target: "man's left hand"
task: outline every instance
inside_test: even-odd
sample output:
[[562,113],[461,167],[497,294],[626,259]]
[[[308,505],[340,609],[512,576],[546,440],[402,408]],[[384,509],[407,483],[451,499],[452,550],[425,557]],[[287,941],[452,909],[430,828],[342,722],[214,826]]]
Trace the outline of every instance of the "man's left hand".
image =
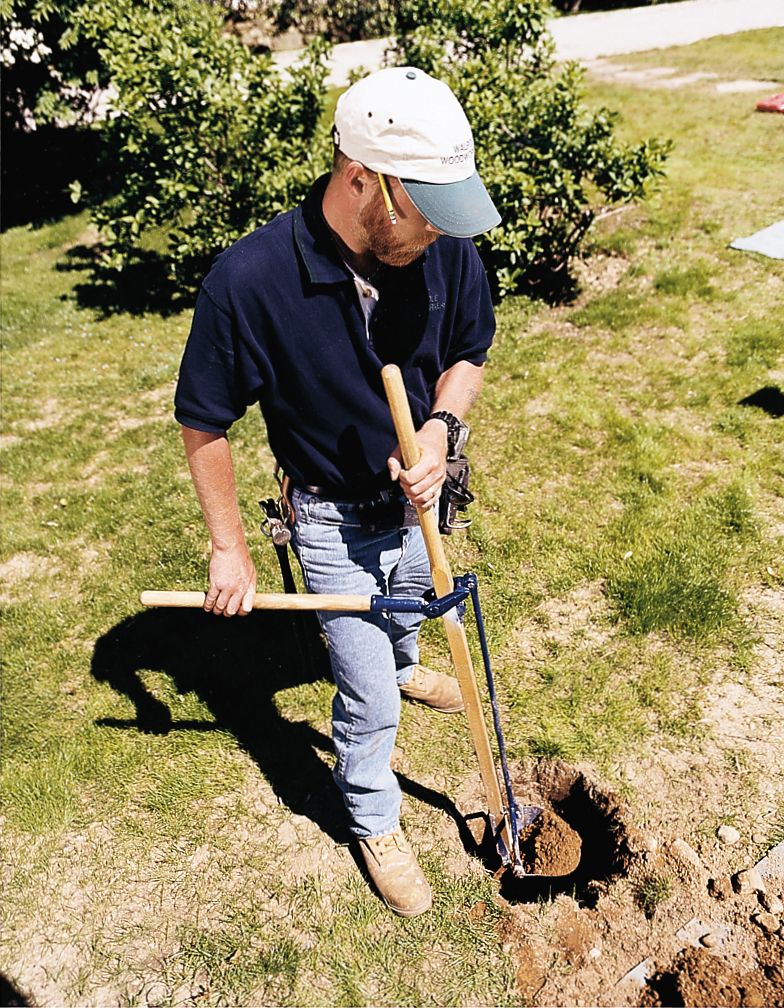
[[421,451],[420,461],[408,470],[402,469],[402,458],[399,446],[394,451],[387,462],[391,478],[399,481],[404,494],[413,506],[427,509],[436,505],[446,476],[447,440],[447,426],[440,420],[428,420],[416,435]]

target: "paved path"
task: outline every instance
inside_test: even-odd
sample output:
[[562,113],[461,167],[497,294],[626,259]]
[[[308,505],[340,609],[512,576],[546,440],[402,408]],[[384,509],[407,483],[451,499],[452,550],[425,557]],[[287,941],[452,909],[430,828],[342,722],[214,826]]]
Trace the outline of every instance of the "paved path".
[[[688,44],[709,37],[768,27],[784,27],[784,0],[680,0],[680,2],[608,12],[589,13],[550,19],[549,27],[556,44],[556,52],[559,59],[591,60],[601,57]],[[382,39],[335,45],[333,51],[328,84],[335,86],[346,86],[350,71],[360,67],[372,70],[380,66],[388,41]],[[276,53],[276,61],[282,66],[290,65],[297,57],[297,52]]]
[[784,0],[682,0],[677,2],[610,12],[589,13],[551,20],[550,29],[555,39],[559,59],[594,59],[599,57],[686,45],[705,38],[754,29],[784,26]]

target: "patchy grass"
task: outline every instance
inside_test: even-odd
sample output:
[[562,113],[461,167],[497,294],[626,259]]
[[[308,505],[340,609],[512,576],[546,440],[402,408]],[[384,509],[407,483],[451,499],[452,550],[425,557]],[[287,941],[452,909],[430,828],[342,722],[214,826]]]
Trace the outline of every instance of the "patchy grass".
[[[392,918],[370,892],[353,862],[330,780],[330,687],[322,645],[310,622],[262,614],[231,622],[173,613],[139,613],[139,590],[204,584],[206,537],[171,417],[171,398],[189,313],[107,312],[92,306],[78,246],[92,239],[83,216],[70,216],[50,226],[10,231],[2,237],[4,378],[2,570],[5,638],[3,749],[5,888],[4,966],[41,1003],[520,1004],[513,968],[502,943],[492,881],[463,852],[446,802],[475,762],[463,721],[406,706],[400,733],[406,824],[437,892],[434,913],[411,922]],[[705,700],[717,675],[739,678],[755,669],[754,588],[780,592],[783,581],[781,422],[760,406],[740,404],[762,389],[782,390],[782,264],[727,249],[730,239],[768,224],[780,193],[781,131],[775,116],[756,115],[748,95],[660,92],[595,83],[588,99],[627,110],[623,128],[629,139],[660,133],[676,140],[667,178],[650,202],[596,224],[577,303],[553,308],[519,298],[503,304],[485,390],[473,416],[474,525],[447,543],[454,569],[477,571],[512,758],[548,755],[587,762],[617,782],[617,766],[658,747],[703,749]],[[252,412],[232,432],[241,502],[262,586],[279,587],[275,554],[257,532],[257,499],[275,492],[260,417]],[[764,32],[714,40],[650,59],[753,76],[771,75],[780,34]],[[441,627],[431,623],[423,633],[427,662],[449,668]]]
[[684,73],[699,71],[715,73],[725,78],[750,78],[784,82],[784,67],[781,56],[784,45],[784,28],[771,28],[738,33],[731,36],[719,36],[689,45],[664,51],[658,50],[647,53],[636,53],[617,57],[616,61],[626,66],[671,66]]
[[673,887],[672,880],[667,876],[655,873],[649,873],[641,878],[635,888],[635,897],[640,907],[649,919],[653,917],[655,913],[673,894]]

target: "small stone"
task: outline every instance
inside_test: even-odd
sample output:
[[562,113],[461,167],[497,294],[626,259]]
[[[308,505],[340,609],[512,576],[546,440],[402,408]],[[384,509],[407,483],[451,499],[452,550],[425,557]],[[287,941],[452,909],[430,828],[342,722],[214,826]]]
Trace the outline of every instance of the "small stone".
[[709,895],[715,899],[722,901],[730,899],[733,894],[732,885],[730,881],[727,877],[719,877],[721,878],[710,879],[707,887]]
[[473,921],[479,921],[485,916],[487,909],[486,901],[482,900],[479,900],[471,907],[468,913],[469,918]]
[[717,831],[717,837],[724,845],[731,845],[736,843],[740,838],[740,833],[735,827],[728,825],[721,825]]
[[164,983],[155,981],[147,989],[145,998],[147,1006],[156,1006],[161,1005],[165,1002],[169,1001],[171,997],[171,992]]
[[780,923],[778,917],[771,913],[757,913],[752,916],[752,921],[764,931],[771,934],[775,933],[779,928]]
[[767,838],[766,834],[763,832],[754,832],[751,838],[753,843],[758,845],[762,845],[766,842]]
[[766,888],[765,884],[758,870],[754,868],[750,868],[739,872],[733,877],[733,884],[736,892],[742,895],[757,892],[765,892]]
[[601,955],[601,949],[597,947],[594,947],[589,950],[588,954],[588,958],[592,960],[598,959]]
[[679,858],[687,862],[700,871],[704,871],[704,867],[700,858],[696,851],[685,841],[681,839],[675,839],[671,845],[671,851]]
[[701,936],[699,940],[702,945],[707,948],[716,948],[721,942],[721,938],[717,935],[712,933],[708,933]]
[[759,896],[759,901],[766,911],[772,914],[781,915],[784,911],[784,903],[780,897],[776,895],[762,892]]

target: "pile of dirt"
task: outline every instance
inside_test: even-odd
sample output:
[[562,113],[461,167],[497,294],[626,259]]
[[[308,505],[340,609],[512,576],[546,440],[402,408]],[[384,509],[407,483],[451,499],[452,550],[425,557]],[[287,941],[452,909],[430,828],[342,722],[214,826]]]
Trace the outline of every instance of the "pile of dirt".
[[[559,760],[542,759],[527,767],[511,764],[512,790],[518,801],[542,808],[543,812],[520,836],[523,867],[527,875],[518,876],[510,871],[501,876],[501,897],[512,903],[532,903],[552,899],[560,893],[570,893],[581,905],[594,906],[605,886],[611,879],[626,875],[642,842],[639,832],[631,823],[629,811],[619,798],[582,770]],[[476,774],[466,781],[457,796],[456,804],[476,842],[476,852],[491,872],[498,869],[498,852],[487,820],[477,812],[487,805],[480,776]],[[590,843],[583,844],[583,838],[590,838]]]
[[687,948],[678,954],[667,967],[658,971],[649,981],[640,1003],[645,1008],[657,1008],[661,1006],[688,1006],[694,1008],[709,1006],[713,1008],[771,1008],[782,1004],[780,988],[769,980],[763,970],[739,974],[733,971],[727,963],[705,950]]
[[582,844],[581,837],[564,820],[549,809],[544,809],[537,819],[520,833],[520,848],[522,861],[526,873],[538,875],[555,876],[569,875],[577,869],[581,858]]

